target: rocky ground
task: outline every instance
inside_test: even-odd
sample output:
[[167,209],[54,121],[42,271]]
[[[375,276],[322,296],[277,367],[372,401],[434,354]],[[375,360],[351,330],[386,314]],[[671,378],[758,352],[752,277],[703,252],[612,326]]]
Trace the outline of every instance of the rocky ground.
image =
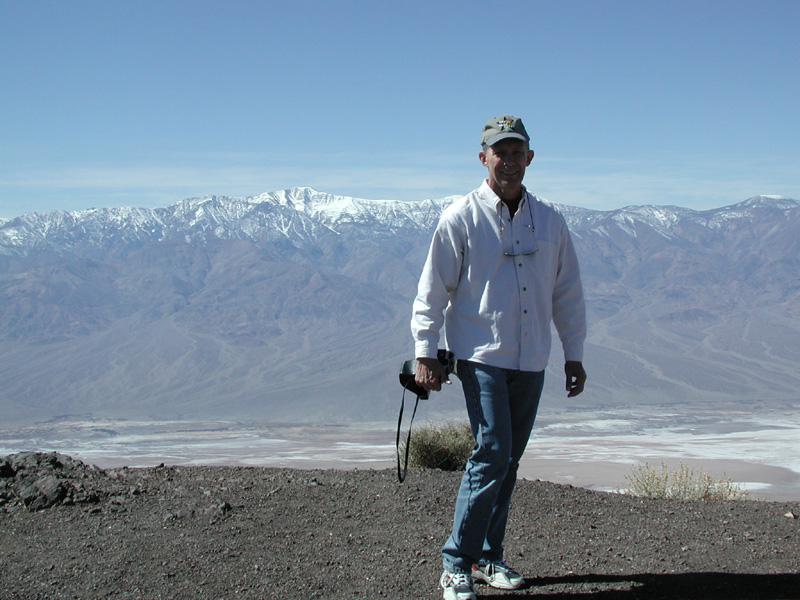
[[[0,459],[0,599],[182,599],[441,598],[437,585],[440,570],[439,548],[447,535],[459,473],[412,469],[405,484],[397,483],[395,471],[300,470],[235,467],[158,467],[142,469],[96,469],[62,455],[24,453]],[[652,500],[533,481],[519,481],[508,528],[507,561],[527,576],[525,588],[510,593],[478,586],[479,596],[512,598],[607,599],[800,599],[800,504],[756,501],[694,502]]]

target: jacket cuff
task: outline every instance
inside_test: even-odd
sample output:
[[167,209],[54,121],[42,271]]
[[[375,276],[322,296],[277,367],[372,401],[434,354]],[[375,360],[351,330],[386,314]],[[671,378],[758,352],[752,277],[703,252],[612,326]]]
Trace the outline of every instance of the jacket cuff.
[[418,341],[415,345],[415,358],[436,358],[438,350],[436,347],[432,348],[428,342],[422,341]]

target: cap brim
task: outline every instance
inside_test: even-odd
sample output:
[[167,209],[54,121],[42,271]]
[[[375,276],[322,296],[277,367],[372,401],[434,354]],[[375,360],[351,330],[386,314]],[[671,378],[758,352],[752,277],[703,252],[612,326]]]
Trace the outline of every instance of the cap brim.
[[500,141],[504,139],[513,138],[519,139],[523,141],[530,141],[526,137],[521,134],[512,132],[503,132],[505,133],[500,133],[486,139],[484,142],[487,146],[491,146]]

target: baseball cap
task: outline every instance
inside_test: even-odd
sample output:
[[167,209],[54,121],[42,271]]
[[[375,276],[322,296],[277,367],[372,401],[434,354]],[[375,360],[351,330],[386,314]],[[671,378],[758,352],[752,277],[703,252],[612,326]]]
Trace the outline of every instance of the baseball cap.
[[511,138],[515,138],[530,142],[530,139],[520,117],[506,114],[488,120],[483,127],[481,141],[481,145],[491,146],[504,139]]

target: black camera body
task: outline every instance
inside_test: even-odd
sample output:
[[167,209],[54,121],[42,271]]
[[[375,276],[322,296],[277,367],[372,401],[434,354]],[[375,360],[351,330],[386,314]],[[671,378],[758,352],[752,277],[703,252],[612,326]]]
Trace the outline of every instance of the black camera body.
[[[413,359],[405,361],[402,365],[399,376],[399,380],[402,387],[417,395],[421,399],[429,399],[429,392],[418,386],[415,380],[415,376],[417,361]],[[440,348],[437,353],[437,358],[444,368],[448,376],[454,373],[455,369],[456,361],[452,352]]]

